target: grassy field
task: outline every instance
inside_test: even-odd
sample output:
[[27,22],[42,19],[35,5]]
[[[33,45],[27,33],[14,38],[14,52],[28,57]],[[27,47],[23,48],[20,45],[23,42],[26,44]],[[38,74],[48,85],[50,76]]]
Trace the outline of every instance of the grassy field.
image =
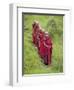
[[[27,74],[35,74],[50,73],[58,73],[63,72],[63,16],[55,15],[35,15],[25,14],[23,15],[24,23],[24,72],[22,73]],[[52,61],[51,65],[44,65],[39,55],[37,50],[32,42],[32,24],[34,21],[35,20],[39,21],[39,22],[41,26],[41,27],[45,29],[45,31],[48,31],[52,38],[53,42],[53,46],[52,57]]]

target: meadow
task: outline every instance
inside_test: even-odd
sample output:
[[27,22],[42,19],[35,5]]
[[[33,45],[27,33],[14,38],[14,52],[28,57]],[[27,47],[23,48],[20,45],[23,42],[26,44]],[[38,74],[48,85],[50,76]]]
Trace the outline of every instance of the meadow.
[[[24,70],[23,73],[26,74],[39,74],[54,73],[59,73],[63,72],[63,16],[61,15],[41,15],[29,14],[25,14],[23,15],[24,25],[24,49],[23,47],[24,51],[24,62],[23,66],[24,64],[23,69]],[[49,34],[52,38],[53,44],[52,57],[52,61],[51,65],[46,65],[44,64],[42,59],[40,57],[37,50],[32,42],[32,23],[35,21],[33,20],[37,20],[40,24],[41,26],[44,30],[49,32]]]

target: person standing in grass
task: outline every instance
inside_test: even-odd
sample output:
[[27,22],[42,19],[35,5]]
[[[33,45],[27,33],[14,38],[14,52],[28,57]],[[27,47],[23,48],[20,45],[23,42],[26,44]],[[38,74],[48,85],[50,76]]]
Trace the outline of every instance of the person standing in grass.
[[44,36],[44,32],[43,29],[39,28],[39,30],[37,34],[37,44],[38,42],[37,46],[39,50],[40,48],[40,40],[41,42]]
[[40,26],[38,21],[34,21],[34,23],[32,25],[33,32],[32,35],[33,38],[33,42],[36,46],[37,48],[37,43],[38,45],[37,40],[37,36],[40,29]]
[[40,28],[38,35],[37,35],[38,47],[38,52],[42,58],[44,54],[44,49],[43,45],[44,39],[43,40],[44,36],[44,31],[41,29]]
[[47,65],[51,64],[52,52],[52,40],[48,33],[49,32],[45,32],[44,41],[45,52],[44,57],[44,63]]

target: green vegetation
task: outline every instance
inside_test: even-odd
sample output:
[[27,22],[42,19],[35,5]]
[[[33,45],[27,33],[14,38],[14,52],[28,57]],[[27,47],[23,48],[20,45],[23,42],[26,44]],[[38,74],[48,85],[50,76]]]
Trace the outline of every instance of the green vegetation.
[[[58,73],[63,72],[63,16],[57,15],[36,15],[28,14],[24,14],[23,18],[24,20],[24,74],[35,74],[50,73]],[[37,48],[35,48],[34,44],[32,42],[32,24],[34,21],[35,20],[39,21],[39,22],[41,26],[41,27],[45,29],[45,31],[48,31],[49,33],[49,35],[51,35],[53,42],[53,50],[52,57],[52,61],[51,65],[47,65],[49,66],[43,64],[43,61],[40,57],[38,53]]]

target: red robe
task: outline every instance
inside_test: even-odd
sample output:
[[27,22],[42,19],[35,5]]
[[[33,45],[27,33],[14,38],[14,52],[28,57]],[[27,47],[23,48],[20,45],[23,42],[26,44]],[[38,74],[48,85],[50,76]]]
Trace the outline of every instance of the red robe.
[[45,36],[44,32],[40,30],[40,29],[37,25],[33,25],[32,28],[33,29],[32,36],[33,42],[36,46],[37,48],[38,46],[38,52],[41,57],[42,59],[43,57],[44,62],[46,65],[51,64],[52,48],[52,41],[51,37],[47,36]]
[[51,60],[52,52],[52,41],[50,37],[49,36],[44,38],[46,38],[46,39],[44,43],[45,51],[45,58],[44,56],[45,64],[49,65],[47,64],[51,64]]
[[40,42],[42,42],[44,35],[44,31],[43,33],[40,29],[39,32],[37,34],[37,46],[39,51],[40,47]]
[[44,37],[42,37],[39,42],[39,53],[42,58],[44,57],[45,53],[44,41]]
[[37,47],[37,38],[39,30],[39,26],[35,25],[33,28],[32,39],[33,37],[33,42]]

